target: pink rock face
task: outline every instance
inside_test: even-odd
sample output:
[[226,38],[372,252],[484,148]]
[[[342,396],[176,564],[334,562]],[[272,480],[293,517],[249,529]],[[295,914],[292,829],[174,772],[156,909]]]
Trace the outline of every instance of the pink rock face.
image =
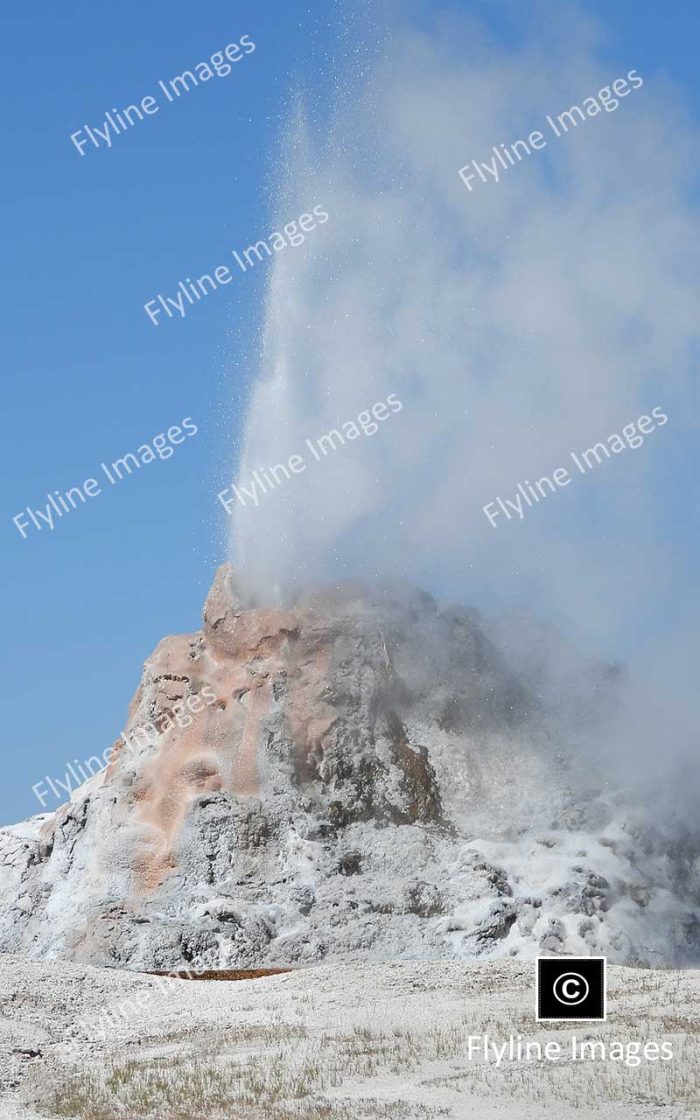
[[[147,666],[150,704],[155,708],[153,719],[160,729],[169,717],[170,725],[160,732],[158,753],[144,767],[133,796],[138,803],[137,818],[148,830],[149,839],[136,861],[136,887],[144,891],[153,890],[175,864],[174,846],[192,801],[203,793],[223,790],[242,798],[260,793],[259,754],[263,739],[263,723],[270,710],[273,681],[303,672],[297,656],[299,646],[289,640],[298,636],[302,619],[293,611],[241,610],[230,564],[219,568],[204,608],[204,626],[201,636],[170,637],[161,642]],[[295,716],[295,742],[302,755],[308,750],[312,719]],[[308,683],[309,703],[317,702],[318,681]],[[179,723],[173,711],[177,706],[184,712]]]
[[274,650],[285,635],[296,633],[301,622],[296,612],[268,610],[243,610],[240,605],[240,599],[236,589],[233,570],[229,563],[219,568],[204,607],[204,637],[211,654],[225,659],[232,658],[239,659],[265,653],[268,648]]
[[[194,801],[203,794],[223,791],[239,798],[261,796],[267,726],[275,695],[285,694],[284,711],[292,767],[301,782],[331,773],[333,746],[326,739],[338,718],[338,711],[323,698],[328,686],[332,633],[312,603],[304,610],[242,610],[231,566],[227,564],[219,568],[204,608],[202,633],[163,639],[147,664],[143,681],[132,705],[125,737],[127,744],[144,737],[144,723],[157,728],[156,750],[142,764],[132,790],[133,814],[143,840],[132,859],[136,895],[153,891],[176,866],[181,828]],[[430,787],[431,781],[420,755],[402,753],[403,745],[397,742],[397,763],[421,772],[418,777]],[[106,779],[120,766],[118,754]]]

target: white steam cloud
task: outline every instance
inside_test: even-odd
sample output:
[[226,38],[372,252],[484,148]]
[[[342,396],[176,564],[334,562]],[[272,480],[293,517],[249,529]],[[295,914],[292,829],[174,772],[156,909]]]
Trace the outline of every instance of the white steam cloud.
[[[689,176],[698,141],[674,91],[629,59],[618,66],[600,63],[598,31],[589,20],[570,11],[504,46],[468,17],[434,14],[427,25],[394,27],[360,76],[341,80],[332,119],[318,126],[311,110],[297,114],[278,214],[284,222],[320,203],[330,221],[276,257],[269,285],[258,383],[252,398],[237,481],[248,486],[252,473],[301,453],[308,466],[245,508],[234,505],[232,554],[255,602],[280,602],[304,586],[328,580],[399,575],[431,591],[481,605],[526,608],[557,623],[600,654],[624,657],[662,614],[674,624],[656,626],[657,653],[677,641],[688,572],[684,538],[666,530],[670,489],[683,486],[693,358],[698,345],[698,217]],[[670,417],[666,426],[527,511],[524,519],[490,525],[481,507],[560,466],[571,466],[569,455],[610,436],[657,405]],[[464,163],[492,158],[492,147],[526,137],[536,128],[547,135],[547,147],[469,192],[457,174]],[[392,394],[404,409],[317,463],[306,445]],[[643,86],[556,139],[545,121],[601,92],[635,68]]]

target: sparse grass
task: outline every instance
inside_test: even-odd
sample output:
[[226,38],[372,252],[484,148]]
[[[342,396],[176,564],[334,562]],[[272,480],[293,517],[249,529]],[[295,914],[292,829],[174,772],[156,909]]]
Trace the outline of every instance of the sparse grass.
[[[283,1024],[231,1028],[203,1057],[155,1055],[113,1062],[105,1068],[88,1070],[68,1079],[46,1104],[50,1115],[73,1120],[209,1120],[362,1120],[423,1120],[443,1113],[410,1103],[410,1084],[404,1086],[407,1098],[405,1104],[370,1100],[373,1078],[397,1076],[405,1082],[417,1071],[421,1085],[443,1086],[453,1090],[551,1106],[559,1102],[574,1108],[621,1101],[690,1107],[698,1101],[699,1054],[691,1058],[690,1045],[682,1047],[683,1061],[678,1061],[685,1032],[674,1037],[675,1061],[644,1063],[636,1067],[609,1061],[572,1061],[566,1054],[560,1062],[505,1062],[501,1065],[466,1060],[468,1035],[484,1034],[503,1039],[503,1023],[464,1021],[418,1030],[393,1024],[387,1031],[359,1023],[347,1032],[310,1035],[304,1028]],[[616,1023],[614,1031],[579,1031],[579,1037],[640,1042],[639,1025]],[[364,1096],[347,1102],[333,1098],[348,1083],[360,1084]],[[526,1033],[529,1040],[553,1038],[535,1025]],[[640,1041],[660,1036],[646,1028]]]
[[[433,1030],[424,1035],[395,1026],[390,1033],[372,1031],[368,1026],[357,1026],[348,1034],[328,1034],[309,1039],[304,1028],[288,1025],[233,1028],[206,1059],[198,1058],[152,1056],[146,1059],[113,1061],[104,1069],[88,1070],[69,1078],[45,1104],[50,1115],[79,1120],[183,1120],[229,1116],[234,1105],[239,1120],[350,1120],[350,1107],[341,1101],[323,1100],[323,1093],[339,1089],[346,1081],[369,1080],[381,1073],[402,1073],[417,1067],[421,1062],[456,1053],[461,1046],[464,1032],[458,1028]],[[419,1119],[440,1115],[440,1110],[389,1102],[373,1101],[367,1114],[361,1100],[353,1103],[352,1116],[401,1120],[404,1116]],[[233,1045],[254,1047],[255,1054],[232,1053]]]
[[69,1079],[47,1104],[51,1116],[83,1120],[214,1120],[278,1120],[429,1120],[446,1114],[440,1109],[374,1100],[334,1101],[312,1096],[325,1077],[321,1066],[310,1062],[293,1072],[274,1060],[257,1065],[217,1068],[208,1061],[178,1059],[169,1062],[144,1064],[135,1062],[114,1063],[103,1073],[89,1073]]

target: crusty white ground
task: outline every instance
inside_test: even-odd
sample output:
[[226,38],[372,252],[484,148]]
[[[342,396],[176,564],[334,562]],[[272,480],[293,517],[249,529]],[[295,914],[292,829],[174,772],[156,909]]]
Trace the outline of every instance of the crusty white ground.
[[[387,1044],[370,1076],[359,1076],[351,1061],[337,1086],[324,1090],[328,1098],[375,1102],[362,1116],[382,1115],[381,1102],[405,1101],[407,1116],[425,1116],[419,1105],[435,1107],[435,1115],[462,1120],[518,1120],[588,1118],[688,1120],[699,1115],[700,974],[696,971],[658,971],[610,967],[608,1021],[576,1028],[576,1034],[605,1039],[673,1041],[674,1061],[629,1068],[613,1062],[486,1066],[466,1059],[466,1035],[486,1033],[500,1041],[517,1032],[529,1039],[557,1039],[568,1046],[572,1030],[534,1022],[534,966],[531,962],[505,961],[466,964],[434,961],[325,965],[261,979],[238,982],[174,982],[163,992],[152,977],[5,955],[0,958],[0,1116],[5,1120],[30,1120],[47,1115],[44,1101],[75,1069],[100,1071],[110,1058],[148,1060],[158,1055],[206,1058],[222,1045],[225,1060],[248,1060],[263,1070],[269,1065],[271,1042],[255,1030],[273,1027],[278,1038],[291,1028],[280,1059],[292,1068],[343,1050],[342,1039],[372,1037]],[[411,1066],[397,1070],[389,1052],[397,1046],[413,1053]]]

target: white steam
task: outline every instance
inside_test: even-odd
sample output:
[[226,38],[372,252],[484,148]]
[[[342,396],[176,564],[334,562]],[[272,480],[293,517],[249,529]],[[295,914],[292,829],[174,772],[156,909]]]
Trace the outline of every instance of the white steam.
[[[691,367],[698,337],[698,222],[688,175],[698,143],[673,91],[641,69],[642,87],[558,139],[549,131],[546,148],[469,193],[456,173],[469,159],[489,160],[492,146],[547,131],[546,115],[557,116],[640,66],[632,56],[619,66],[600,65],[596,28],[576,14],[532,27],[532,36],[504,47],[465,16],[440,19],[433,14],[430,29],[394,28],[360,80],[342,82],[330,125],[315,126],[312,112],[293,125],[278,218],[283,222],[322,204],[330,221],[276,257],[269,285],[258,383],[252,397],[238,481],[248,486],[253,471],[302,455],[308,466],[248,507],[234,506],[232,555],[256,601],[277,601],[312,583],[343,578],[401,575],[433,592],[484,605],[527,606],[605,654],[628,653],[650,618],[671,609],[667,586],[684,580],[682,547],[663,528],[669,484],[683,475]],[[525,519],[489,525],[481,506],[571,462],[568,455],[606,438],[656,405],[670,417],[667,426],[526,512]],[[316,463],[306,445],[392,394],[405,405],[370,437],[363,435]]]

